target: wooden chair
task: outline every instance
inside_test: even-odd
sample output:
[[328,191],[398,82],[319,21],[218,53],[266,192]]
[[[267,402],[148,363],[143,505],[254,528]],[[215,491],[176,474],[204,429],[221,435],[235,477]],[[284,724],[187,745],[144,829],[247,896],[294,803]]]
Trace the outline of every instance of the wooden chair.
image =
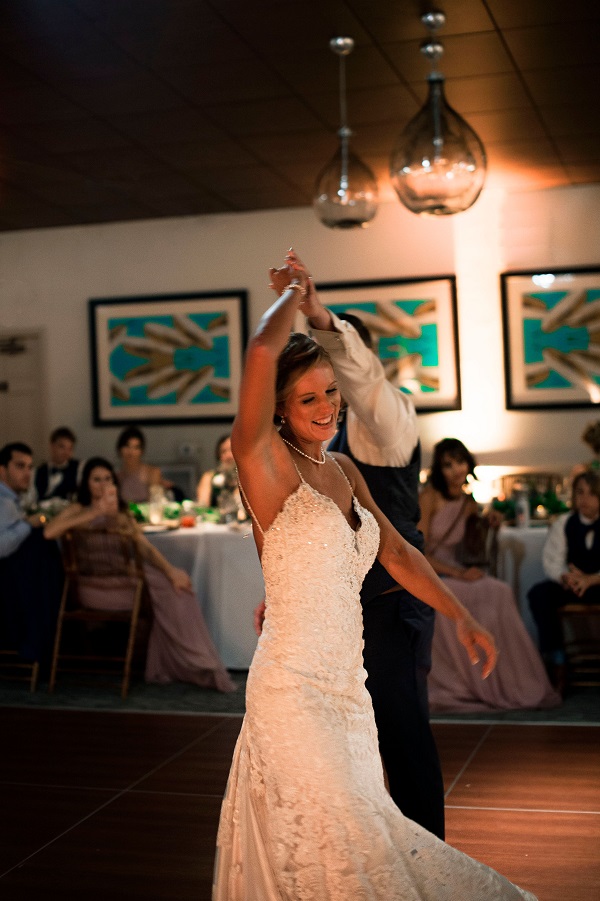
[[[121,669],[121,695],[124,700],[129,689],[133,657],[145,592],[144,576],[140,554],[131,534],[125,531],[108,529],[79,529],[65,534],[61,541],[65,574],[65,583],[58,618],[48,691],[54,690],[58,671],[115,675]],[[92,639],[96,638],[100,624],[124,623],[125,639],[121,635],[120,647],[99,650],[92,646]],[[65,642],[65,626],[68,622],[80,624],[79,634],[69,636],[70,642]]]
[[13,650],[0,647],[0,677],[6,679],[29,682],[30,691],[35,692],[39,676],[39,661],[29,662],[20,660],[17,652]]
[[[36,690],[39,674],[39,661],[30,662],[22,660],[9,636],[9,628],[4,619],[4,612],[3,605],[8,602],[6,597],[1,597],[0,602],[0,678],[13,681],[28,681],[31,693]],[[0,584],[6,584],[5,574],[0,565]]]
[[563,634],[564,643],[567,660],[567,676],[568,684],[578,686],[600,686],[600,604],[570,603],[559,609]]

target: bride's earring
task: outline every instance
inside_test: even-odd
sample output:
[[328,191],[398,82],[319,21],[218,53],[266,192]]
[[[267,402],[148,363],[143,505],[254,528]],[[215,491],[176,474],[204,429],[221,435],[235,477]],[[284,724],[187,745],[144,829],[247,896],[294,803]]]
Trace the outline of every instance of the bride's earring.
[[285,418],[282,414],[280,417],[280,423],[282,427],[285,423]]

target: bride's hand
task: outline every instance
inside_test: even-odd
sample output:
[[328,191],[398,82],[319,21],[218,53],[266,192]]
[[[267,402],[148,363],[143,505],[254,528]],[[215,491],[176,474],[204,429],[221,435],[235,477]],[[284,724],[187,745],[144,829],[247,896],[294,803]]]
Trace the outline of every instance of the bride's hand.
[[306,272],[303,267],[291,261],[285,263],[284,266],[278,268],[272,267],[269,270],[270,286],[280,297],[290,284],[297,284],[302,288],[305,293],[300,303],[300,307],[304,313],[307,300],[310,283]]
[[296,272],[302,272],[306,277],[306,297],[301,306],[302,311],[310,321],[311,327],[326,329],[330,328],[330,315],[319,299],[315,286],[314,279],[305,265],[292,248],[286,255],[286,262],[294,267]]
[[466,617],[462,617],[456,622],[457,636],[465,648],[473,665],[480,661],[480,655],[477,649],[478,646],[485,654],[485,660],[482,667],[482,678],[487,678],[495,667],[498,654],[493,636],[468,614]]
[[269,287],[273,289],[278,296],[282,294],[291,281],[297,279],[290,266],[286,264],[279,268],[270,267],[269,274],[270,282]]

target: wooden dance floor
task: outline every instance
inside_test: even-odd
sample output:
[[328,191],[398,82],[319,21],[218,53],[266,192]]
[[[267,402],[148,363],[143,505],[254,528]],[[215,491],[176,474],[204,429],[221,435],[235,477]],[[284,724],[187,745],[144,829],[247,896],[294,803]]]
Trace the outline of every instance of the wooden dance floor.
[[[209,901],[216,828],[232,750],[241,722],[240,716],[186,715],[5,708],[0,709],[0,897],[5,901],[72,901],[115,901]],[[599,901],[600,886],[600,726],[435,723],[434,728],[443,763],[447,796],[447,838],[450,843],[492,866],[545,901]]]

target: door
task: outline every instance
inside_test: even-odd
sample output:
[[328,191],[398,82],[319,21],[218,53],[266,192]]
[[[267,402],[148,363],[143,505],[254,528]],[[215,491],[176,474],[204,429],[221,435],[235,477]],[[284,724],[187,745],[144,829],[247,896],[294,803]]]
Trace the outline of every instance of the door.
[[16,331],[2,331],[0,335],[0,447],[12,441],[22,441],[32,447],[36,463],[45,458],[47,439],[47,427],[44,413],[43,390],[45,370],[43,350],[43,340],[40,333],[20,333]]

